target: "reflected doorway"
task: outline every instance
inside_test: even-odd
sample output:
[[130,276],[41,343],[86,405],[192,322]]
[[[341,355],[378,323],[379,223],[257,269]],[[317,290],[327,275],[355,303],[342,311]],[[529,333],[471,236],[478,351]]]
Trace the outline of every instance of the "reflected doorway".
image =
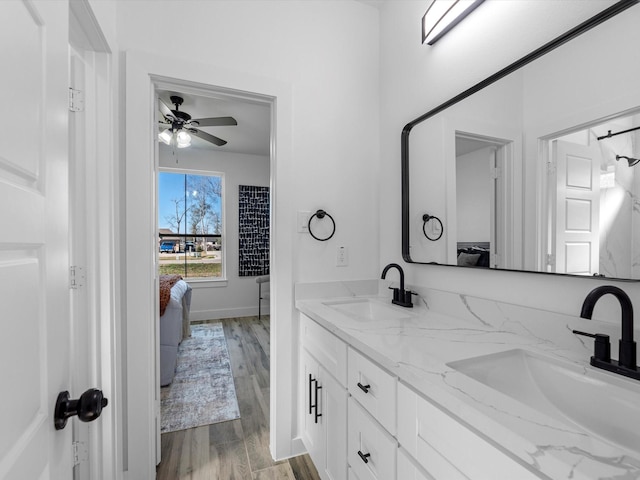
[[505,216],[509,208],[506,197],[510,152],[507,141],[460,132],[456,132],[455,142],[456,154],[456,265],[463,266],[494,268],[507,268],[508,248]]

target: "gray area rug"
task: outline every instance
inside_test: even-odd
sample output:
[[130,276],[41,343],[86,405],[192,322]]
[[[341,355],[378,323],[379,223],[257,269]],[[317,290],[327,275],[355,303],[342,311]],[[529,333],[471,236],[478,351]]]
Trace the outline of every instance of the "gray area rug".
[[227,346],[221,322],[216,324],[191,325],[191,337],[184,339],[179,348],[175,378],[169,386],[161,388],[161,434],[169,432],[236,419],[240,417]]

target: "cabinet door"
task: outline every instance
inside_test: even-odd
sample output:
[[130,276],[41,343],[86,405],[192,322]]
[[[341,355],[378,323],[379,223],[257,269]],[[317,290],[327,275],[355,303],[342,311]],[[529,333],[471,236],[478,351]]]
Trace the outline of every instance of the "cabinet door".
[[300,341],[304,348],[329,372],[339,381],[339,383],[346,387],[347,367],[347,344],[305,315],[300,313]]
[[301,352],[300,380],[301,416],[301,433],[302,439],[312,460],[320,471],[320,466],[325,464],[325,454],[324,450],[321,417],[316,416],[318,405],[320,402],[317,386],[319,381],[319,373],[320,367],[317,361],[303,348]]
[[414,462],[406,452],[402,449],[398,449],[397,458],[397,480],[450,480],[449,477],[444,476],[444,477],[437,478],[425,472],[419,467]]
[[321,477],[333,480],[347,480],[347,392],[321,365],[320,370],[321,401],[319,406],[320,420],[323,427],[323,438],[325,446],[325,462],[319,470],[323,470]]

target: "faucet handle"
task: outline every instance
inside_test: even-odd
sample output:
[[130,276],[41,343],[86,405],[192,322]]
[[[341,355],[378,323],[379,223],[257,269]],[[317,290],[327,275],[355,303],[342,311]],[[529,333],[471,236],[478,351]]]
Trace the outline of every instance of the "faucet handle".
[[573,330],[572,333],[579,335],[590,337],[595,339],[594,346],[594,355],[595,359],[600,360],[606,362],[611,362],[610,349],[610,339],[609,335],[599,333],[595,334],[580,331],[576,330]]
[[392,290],[393,290],[393,300],[395,301],[399,301],[400,299],[400,289],[389,286],[388,288]]

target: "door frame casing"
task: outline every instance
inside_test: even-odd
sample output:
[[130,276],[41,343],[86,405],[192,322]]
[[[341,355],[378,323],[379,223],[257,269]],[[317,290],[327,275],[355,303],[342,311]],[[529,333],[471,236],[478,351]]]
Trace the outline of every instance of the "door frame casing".
[[[116,286],[118,271],[116,267],[118,227],[117,212],[117,188],[115,180],[118,169],[115,153],[118,140],[115,117],[116,89],[114,59],[111,49],[87,0],[70,1],[69,43],[84,66],[84,110],[82,124],[84,139],[78,140],[72,133],[70,141],[77,141],[76,157],[70,166],[72,178],[80,174],[75,186],[70,181],[70,188],[81,208],[71,210],[71,229],[69,233],[75,242],[84,242],[77,257],[71,252],[72,263],[82,267],[82,284],[73,294],[81,300],[72,306],[74,320],[83,332],[83,338],[75,338],[77,350],[80,342],[87,342],[82,352],[88,357],[85,365],[73,367],[82,371],[74,372],[73,394],[77,396],[88,387],[100,388],[110,402],[93,429],[80,425],[80,441],[88,443],[89,466],[81,474],[93,479],[110,478],[117,480],[123,479],[122,454],[122,418],[119,335],[120,327],[118,320],[119,298]],[[85,186],[73,192],[79,181]]]
[[155,474],[156,438],[155,409],[159,408],[155,387],[155,320],[157,316],[157,270],[155,197],[157,178],[155,103],[155,82],[188,78],[185,84],[246,92],[272,99],[271,168],[272,214],[270,255],[272,267],[271,390],[270,446],[273,458],[285,458],[303,452],[302,443],[297,439],[296,402],[294,379],[295,352],[292,346],[297,334],[297,326],[293,321],[294,316],[292,259],[294,222],[294,204],[292,140],[292,87],[282,81],[257,76],[244,72],[231,71],[214,66],[139,52],[128,51],[125,55],[126,102],[125,185],[125,251],[122,260],[125,282],[124,288],[126,373],[125,391],[127,415],[127,463],[130,478],[152,478]]

